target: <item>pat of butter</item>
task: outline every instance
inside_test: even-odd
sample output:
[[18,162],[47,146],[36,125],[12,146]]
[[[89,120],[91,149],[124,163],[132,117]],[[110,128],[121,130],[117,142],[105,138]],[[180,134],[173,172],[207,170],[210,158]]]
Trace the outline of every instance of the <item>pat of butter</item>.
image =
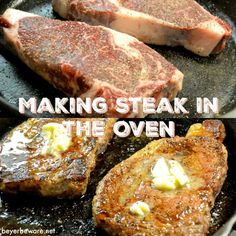
[[155,187],[156,188],[163,191],[168,190],[175,190],[176,188],[176,181],[175,177],[170,175],[171,176],[165,176],[154,178],[153,181],[152,181]]
[[152,182],[155,188],[162,191],[168,191],[177,189],[185,186],[190,182],[189,179],[180,163],[176,161],[172,160],[167,160],[164,158],[160,158],[152,170],[152,174],[153,178]]
[[144,217],[150,212],[150,208],[148,204],[144,202],[140,201],[137,201],[137,202],[133,204],[130,208],[130,212],[141,217]]
[[169,176],[170,174],[169,166],[165,159],[164,158],[160,158],[157,162],[155,166],[153,167],[152,172],[152,176],[155,178],[166,176]]
[[66,151],[69,147],[71,143],[71,139],[67,134],[66,128],[61,124],[55,123],[48,123],[42,127],[42,136],[46,139],[47,143],[43,148],[41,154],[43,155],[50,154],[54,156],[57,156],[62,152]]
[[181,165],[177,161],[171,160],[170,162],[169,160],[170,167],[170,171],[173,176],[175,176],[176,179],[179,185],[182,187],[188,184],[189,183],[189,179]]

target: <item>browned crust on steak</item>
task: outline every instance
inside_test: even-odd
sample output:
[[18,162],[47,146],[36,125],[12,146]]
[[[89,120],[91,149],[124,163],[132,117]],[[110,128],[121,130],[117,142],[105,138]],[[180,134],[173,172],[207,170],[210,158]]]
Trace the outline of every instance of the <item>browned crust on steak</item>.
[[[192,137],[186,138],[176,137],[171,139],[163,139],[152,142],[129,158],[113,168],[99,184],[96,195],[93,201],[93,215],[98,227],[105,229],[110,235],[147,235],[145,236],[154,235],[184,235],[188,236],[203,235],[207,235],[210,221],[210,211],[214,204],[215,198],[221,189],[227,173],[227,152],[223,144],[211,137]],[[162,192],[151,187],[151,169],[160,157],[177,160],[181,163],[187,174],[190,179],[190,188],[186,187],[182,189],[169,192]],[[143,201],[150,205],[151,212],[143,219],[132,214],[129,209],[132,204],[137,201]]]
[[225,128],[223,123],[219,120],[206,120],[201,124],[195,124],[191,126],[186,136],[187,137],[197,136],[202,137],[202,136],[207,137],[211,137],[221,142],[223,142],[226,136]]
[[[11,131],[2,141],[1,145],[2,149],[0,155],[0,191],[11,193],[22,192],[35,192],[43,196],[63,198],[71,198],[78,197],[85,193],[91,172],[94,169],[97,155],[104,151],[113,134],[112,129],[115,119],[104,120],[106,123],[105,134],[103,138],[83,137],[77,137],[75,130],[73,130],[72,143],[67,151],[63,152],[58,158],[49,154],[42,156],[41,153],[45,141],[40,134],[42,126],[50,122],[62,123],[65,119],[30,119]],[[66,119],[75,121],[87,121],[90,119]]]

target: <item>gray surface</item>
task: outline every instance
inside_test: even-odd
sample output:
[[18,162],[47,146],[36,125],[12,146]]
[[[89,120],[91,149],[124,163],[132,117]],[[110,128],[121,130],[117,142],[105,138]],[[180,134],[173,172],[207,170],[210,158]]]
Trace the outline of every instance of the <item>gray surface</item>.
[[[224,115],[223,114],[223,118],[236,118],[236,109],[233,110],[228,113]],[[236,95],[235,94],[235,96],[236,96]]]
[[236,231],[233,231],[232,233],[232,229],[233,227],[236,223],[236,214],[220,229],[216,234],[215,232],[214,236],[226,236],[231,235],[229,236],[234,236],[236,235]]

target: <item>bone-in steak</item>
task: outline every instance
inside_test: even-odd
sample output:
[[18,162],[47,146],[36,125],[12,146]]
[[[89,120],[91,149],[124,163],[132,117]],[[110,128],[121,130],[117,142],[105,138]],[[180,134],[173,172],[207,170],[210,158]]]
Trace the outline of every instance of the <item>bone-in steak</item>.
[[[109,108],[108,116],[118,116],[115,112],[115,102],[118,97],[155,97],[158,103],[160,98],[165,97],[173,99],[182,87],[183,74],[156,52],[138,40],[128,35],[100,26],[91,26],[84,23],[76,22],[69,22],[49,19],[12,9],[8,9],[1,18],[0,24],[4,27],[5,40],[25,63],[45,79],[68,95],[77,97],[86,98],[104,97],[107,101]],[[139,117],[144,116],[141,113]]]
[[[225,136],[224,125],[220,122],[215,120],[213,121],[206,121],[202,124],[197,124],[191,127],[186,137],[179,137],[162,139],[152,142],[129,158],[112,169],[99,184],[96,195],[93,202],[93,211],[97,226],[104,229],[112,235],[126,236],[127,235],[174,236],[178,235],[185,236],[197,236],[207,235],[210,222],[210,211],[214,204],[215,199],[223,184],[227,173],[227,152],[224,146],[221,142]],[[168,161],[175,161],[180,163],[189,179],[189,184],[179,189],[163,191],[155,188],[152,183],[153,179],[152,174],[153,168],[158,161],[164,158]],[[138,201],[148,204],[149,209],[143,217],[133,214],[130,210],[131,206]],[[162,173],[166,170],[162,169],[156,169],[156,173]]]
[[110,0],[106,1],[100,0],[53,0],[53,8],[63,17],[69,19],[86,21],[91,24],[101,24],[134,36],[144,42],[153,44],[175,46],[181,45],[195,53],[203,56],[207,56],[212,53],[218,53],[224,48],[227,40],[231,34],[231,29],[224,21],[212,15],[196,2],[193,0],[149,0]]

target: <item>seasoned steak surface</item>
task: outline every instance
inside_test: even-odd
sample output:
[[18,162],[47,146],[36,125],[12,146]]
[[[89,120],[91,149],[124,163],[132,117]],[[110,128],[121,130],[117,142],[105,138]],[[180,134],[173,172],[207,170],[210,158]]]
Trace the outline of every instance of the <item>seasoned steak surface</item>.
[[[220,142],[213,138],[208,136],[200,136],[199,131],[197,134],[192,131],[188,134],[188,138],[178,137],[154,141],[128,159],[113,168],[99,184],[96,195],[93,202],[93,210],[94,218],[98,226],[104,229],[112,235],[185,235],[187,236],[206,235],[208,231],[211,216],[210,211],[214,204],[215,199],[221,188],[226,177],[227,169],[227,152],[224,146]],[[164,158],[167,160],[176,160],[181,164],[190,180],[190,187],[169,191],[161,191],[153,188],[152,181],[151,170],[160,158]],[[131,213],[130,206],[138,201],[146,202],[150,208],[150,212],[143,219]]]
[[193,28],[198,26],[198,25],[214,18],[209,12],[203,10],[203,9],[198,3],[194,1],[184,0],[178,1],[180,0],[170,0],[162,1],[150,0],[146,1],[134,0],[119,0],[123,7],[136,11],[145,13],[164,21],[168,22],[175,25],[179,27],[186,28],[190,27]]
[[[0,24],[4,27],[4,32],[5,40],[17,54],[28,66],[53,85],[69,96],[93,99],[97,97],[102,97],[106,99],[109,107],[107,114],[108,117],[117,117],[122,115],[115,111],[117,98],[142,97],[155,97],[158,103],[162,97],[173,99],[182,88],[183,74],[154,50],[132,37],[101,26],[91,26],[87,24],[78,22],[54,20],[41,17],[28,13],[12,9],[8,9],[0,19]],[[136,116],[141,117],[146,116],[141,112]],[[133,117],[136,115],[131,113],[127,115]]]
[[[30,119],[14,129],[2,140],[0,156],[0,190],[4,192],[15,193],[19,191],[26,192],[35,192],[43,196],[66,198],[71,198],[80,196],[85,193],[91,172],[94,169],[97,155],[105,150],[108,143],[112,136],[112,128],[114,121],[113,119],[106,120],[106,130],[104,138],[77,137],[74,127],[71,143],[68,149],[58,155],[46,154],[41,153],[46,144],[47,140],[42,134],[42,127],[47,124],[52,123],[56,123],[60,124],[65,120],[59,119]],[[83,119],[74,119],[74,121],[86,121]]]
[[208,56],[213,53],[218,53],[223,50],[226,44],[227,40],[231,35],[232,31],[229,25],[219,18],[212,15],[201,6],[195,0],[169,0],[165,1],[161,0],[109,0],[105,1],[101,0],[52,0],[54,10],[61,16],[67,19],[84,21],[94,25],[103,25],[122,32],[127,33],[137,38],[146,43],[161,45],[176,46],[180,45],[193,52],[201,56]]
[[[140,91],[135,89],[141,88],[144,82],[153,83],[157,83],[159,78],[159,83],[169,80],[176,72],[176,68],[170,64],[154,51],[136,40],[133,40],[119,33],[120,38],[113,38],[110,31],[100,27],[92,27],[86,24],[74,22],[64,22],[38,17],[33,18],[29,17],[22,19],[19,23],[19,39],[27,57],[34,58],[35,62],[42,63],[50,73],[57,73],[58,78],[62,72],[67,77],[69,84],[74,78],[78,77],[77,81],[83,92],[89,91],[93,84],[93,78],[101,82],[108,83],[119,89],[135,96],[140,95]],[[156,63],[162,59],[162,63]],[[163,69],[166,73],[161,73]],[[81,80],[78,78],[82,76]]]

